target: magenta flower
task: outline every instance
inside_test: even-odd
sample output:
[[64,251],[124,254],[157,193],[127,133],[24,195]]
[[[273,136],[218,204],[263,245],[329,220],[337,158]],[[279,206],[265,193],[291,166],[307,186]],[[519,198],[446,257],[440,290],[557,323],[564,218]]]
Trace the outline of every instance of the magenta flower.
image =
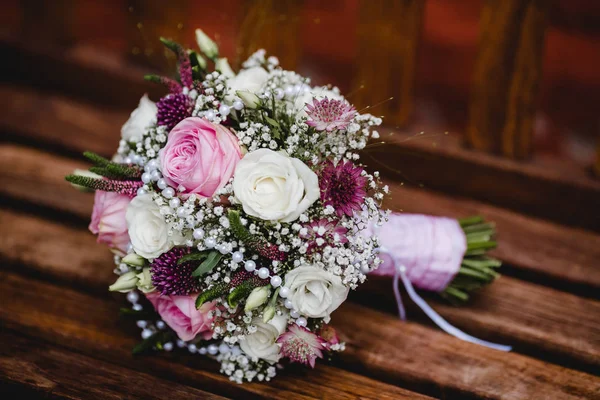
[[330,221],[324,218],[317,221],[314,221],[306,225],[307,230],[306,234],[299,235],[304,239],[309,240],[308,252],[311,252],[319,248],[337,243],[347,243],[348,241],[346,234],[348,229],[339,225],[334,221]]
[[325,349],[325,341],[307,329],[294,324],[287,329],[289,330],[277,338],[277,343],[282,345],[280,352],[283,357],[289,358],[291,362],[296,362],[309,365],[314,369],[316,358],[323,358],[322,350]]
[[192,262],[186,262],[178,264],[180,258],[190,253],[190,248],[174,248],[164,253],[154,260],[150,266],[152,283],[162,295],[175,295],[184,296],[196,293],[200,290],[200,283],[198,278],[192,276],[193,271],[198,267]]
[[331,205],[335,209],[336,213],[339,217],[346,215],[351,217],[355,211],[360,210],[367,192],[366,190],[367,180],[362,174],[364,171],[361,167],[356,167],[351,161],[341,162],[336,166],[331,162],[327,163],[321,173],[319,181],[321,193],[321,200],[325,206]]
[[307,125],[314,127],[318,131],[326,131],[330,132],[334,130],[343,129],[347,128],[356,113],[355,108],[351,105],[344,101],[325,98],[321,100],[313,99],[313,103],[306,105],[308,120],[306,121]]

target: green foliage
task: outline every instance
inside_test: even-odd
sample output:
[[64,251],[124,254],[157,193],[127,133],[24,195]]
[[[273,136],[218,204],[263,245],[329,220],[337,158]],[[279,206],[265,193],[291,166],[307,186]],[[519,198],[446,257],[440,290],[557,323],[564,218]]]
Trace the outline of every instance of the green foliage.
[[204,303],[205,303],[216,299],[224,295],[227,290],[227,286],[223,284],[219,284],[214,286],[214,287],[199,294],[196,300],[195,305],[198,310]]
[[84,176],[76,175],[71,174],[66,176],[65,178],[68,182],[91,189],[96,190],[100,190],[103,184],[103,180],[101,179],[93,178]]
[[132,353],[135,355],[147,352],[148,351],[155,347],[160,349],[165,342],[172,340],[173,333],[167,331],[160,331],[155,333],[151,336],[139,343],[133,348]]
[[187,262],[195,262],[202,261],[201,263],[191,275],[195,277],[199,277],[211,271],[219,263],[223,256],[220,252],[216,251],[204,251],[202,252],[190,253],[180,258],[177,263],[180,264]]
[[84,156],[95,164],[90,170],[92,172],[107,178],[117,180],[126,180],[139,179],[142,173],[141,169],[136,166],[132,166],[113,162],[93,152],[84,152]]
[[256,286],[256,284],[251,280],[247,280],[239,285],[228,295],[227,299],[228,303],[231,308],[235,307],[242,300],[247,298]]
[[230,209],[228,212],[228,217],[230,224],[230,228],[237,239],[245,243],[250,242],[253,237],[251,233],[247,230],[241,222],[240,213],[236,210]]
[[467,301],[470,293],[491,283],[500,276],[496,270],[502,265],[499,260],[492,258],[486,256],[487,251],[496,247],[497,242],[493,240],[495,233],[495,227],[493,223],[486,223],[482,217],[475,216],[459,220],[459,223],[465,234],[467,239],[467,248],[460,268],[455,278],[441,294],[445,298],[451,302],[457,304]]

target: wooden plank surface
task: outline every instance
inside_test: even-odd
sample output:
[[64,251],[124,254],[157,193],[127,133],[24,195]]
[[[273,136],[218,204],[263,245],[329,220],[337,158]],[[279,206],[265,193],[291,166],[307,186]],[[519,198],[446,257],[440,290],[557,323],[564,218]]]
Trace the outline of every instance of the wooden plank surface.
[[414,111],[415,104],[414,91],[416,80],[417,56],[424,16],[425,2],[421,0],[386,0],[377,2],[359,1],[359,14],[357,31],[358,47],[356,54],[352,101],[357,109],[369,112],[368,108],[377,105],[376,111],[378,115],[385,115],[386,121],[395,125],[406,124]]
[[[341,366],[358,371],[362,374],[373,376],[438,396],[447,396],[473,393],[477,396],[491,399],[510,398],[546,398],[554,394],[565,399],[588,397],[600,392],[600,381],[585,373],[571,370],[516,354],[499,352],[457,340],[443,333],[412,323],[405,323],[385,314],[348,303],[342,306],[335,315],[334,323],[348,341],[348,350],[342,357]],[[110,358],[117,362],[140,366],[141,359],[133,360],[127,349],[136,341],[115,320],[116,303],[105,296],[92,295],[18,276],[10,273],[0,272],[0,319],[6,327],[54,342],[58,341],[87,355],[91,352],[101,359]],[[303,372],[291,371],[273,381],[273,385],[230,385],[241,390],[273,390],[284,398],[277,385],[289,385],[290,390],[298,385],[314,384],[325,394],[325,384],[334,385],[330,378],[319,381],[320,370],[331,368],[320,364],[316,370]],[[143,359],[148,368],[163,370],[164,356],[157,355]],[[195,375],[208,375],[207,366],[211,363],[205,362],[203,368],[193,369]],[[183,384],[187,383],[185,368],[177,373]],[[333,389],[340,391],[349,381],[344,381]],[[178,361],[192,366],[185,355]]]
[[519,162],[465,149],[458,138],[439,132],[426,132],[422,135],[415,133],[405,133],[395,130],[381,129],[381,137],[385,144],[366,147],[364,161],[373,169],[379,169],[384,176],[411,186],[428,188],[466,197],[496,205],[528,215],[600,232],[600,213],[596,212],[600,199],[600,180],[594,179],[582,168],[573,166],[566,168],[551,162]]
[[489,0],[484,2],[480,26],[481,31],[478,56],[474,71],[473,84],[469,107],[469,119],[465,135],[467,143],[475,149],[503,155],[510,158],[526,159],[531,156],[533,149],[533,135],[538,87],[542,74],[542,62],[547,14],[550,2],[542,0]]
[[[597,298],[600,293],[600,274],[597,267],[597,261],[600,257],[600,235],[579,229],[566,227],[474,201],[439,194],[429,191],[391,183],[392,198],[386,205],[395,211],[416,212],[457,218],[478,214],[496,223],[499,236],[499,247],[492,253],[515,269],[531,276],[536,281],[550,279],[557,286]],[[0,193],[35,204],[74,214],[87,222],[90,218],[93,201],[92,194],[75,191],[62,177],[77,168],[86,168],[88,164],[27,147],[6,143],[0,145],[0,178],[5,184],[0,187]]]
[[0,387],[0,393],[10,397],[4,398],[30,398],[45,397],[72,399],[82,398],[91,399],[113,399],[132,398],[155,399],[186,399],[195,398],[211,400],[225,399],[226,398],[193,387],[167,381],[156,376],[131,370],[68,351],[45,343],[42,338],[35,340],[28,339],[16,333],[0,332],[0,342],[11,345],[0,346],[0,382],[11,386]]
[[[485,338],[507,342],[514,345],[517,351],[542,355],[543,358],[567,362],[584,369],[600,367],[600,322],[596,319],[600,312],[600,302],[594,301],[507,277],[503,277],[481,293],[468,307],[459,308],[434,300],[432,304],[438,312],[458,326]],[[41,274],[56,280],[78,283],[86,288],[96,289],[101,293],[115,279],[112,273],[112,255],[102,246],[94,243],[94,237],[83,229],[77,229],[34,217],[0,209],[0,220],[3,226],[12,227],[10,233],[0,238],[0,254],[3,259],[20,268],[27,265],[35,275]],[[372,307],[386,306],[394,312],[394,304],[390,280],[373,278],[355,298]],[[65,248],[70,249],[67,263],[64,254]],[[31,250],[30,243],[38,243],[36,251]],[[421,314],[413,311],[411,318]],[[570,325],[570,330],[561,328]]]
[[225,376],[218,373],[218,364],[204,357],[180,352],[176,354],[160,353],[144,356],[132,356],[131,349],[139,339],[139,329],[133,327],[133,321],[119,321],[116,312],[119,304],[105,296],[91,295],[1,271],[2,285],[11,285],[13,289],[0,293],[0,319],[4,326],[42,340],[61,345],[90,356],[134,369],[147,371],[181,383],[202,387],[237,398],[319,398],[354,399],[358,396],[371,399],[384,398],[422,399],[426,397],[321,363],[315,371],[296,367],[287,371],[268,384],[255,383],[239,385],[233,383]]

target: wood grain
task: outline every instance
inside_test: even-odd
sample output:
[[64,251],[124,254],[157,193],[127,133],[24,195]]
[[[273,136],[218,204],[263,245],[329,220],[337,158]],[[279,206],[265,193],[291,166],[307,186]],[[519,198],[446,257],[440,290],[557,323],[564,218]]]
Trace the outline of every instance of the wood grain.
[[[486,339],[502,341],[514,345],[517,351],[529,352],[554,361],[569,362],[578,367],[586,369],[600,366],[600,321],[596,320],[600,312],[600,302],[594,301],[507,277],[503,278],[481,292],[467,307],[459,308],[436,302],[431,303],[439,313],[458,326]],[[14,265],[28,266],[32,272],[69,284],[73,282],[100,292],[116,279],[112,275],[112,257],[105,247],[94,243],[95,237],[83,230],[60,226],[60,224],[1,210],[0,217],[2,223],[0,245],[0,257]],[[366,305],[393,309],[394,305],[390,279],[373,279],[373,283],[364,287],[356,298]],[[39,243],[39,248],[31,249],[30,243]],[[416,312],[411,314],[411,319],[422,314]],[[64,249],[70,249],[67,256]],[[5,227],[15,227],[9,231]]]
[[4,398],[28,398],[40,396],[64,399],[115,399],[132,398],[155,399],[183,399],[198,398],[210,400],[224,399],[226,398],[196,388],[165,380],[158,377],[117,366],[46,344],[42,341],[27,339],[16,333],[0,332],[0,341],[11,346],[0,346],[0,382],[18,387],[19,395],[13,391],[4,394],[12,396]]
[[276,56],[279,60],[282,67],[288,70],[295,70],[298,60],[301,55],[301,35],[298,29],[302,6],[302,0],[251,0],[244,3],[246,9],[238,37],[237,56],[237,66],[240,67],[242,62],[259,49],[266,49],[268,55]]
[[[600,257],[600,235],[579,229],[562,226],[471,200],[443,195],[430,191],[391,183],[392,197],[386,204],[391,210],[444,216],[457,218],[479,214],[496,223],[499,237],[499,247],[492,253],[517,270],[527,274],[535,281],[544,280],[550,281],[556,286],[576,292],[585,291],[589,296],[597,297],[600,284],[597,262]],[[87,164],[19,145],[0,144],[0,178],[5,184],[0,187],[0,193],[21,200],[73,214],[85,221],[89,221],[93,203],[93,194],[75,191],[64,179],[64,175],[71,172],[76,168],[84,168]]]
[[530,158],[532,151],[533,125],[538,88],[541,77],[546,14],[549,2],[542,0],[486,0],[484,4],[480,25],[481,33],[478,58],[475,66],[473,87],[470,102],[468,123],[465,136],[468,145],[476,149],[519,159]]
[[407,123],[415,107],[414,90],[416,80],[415,73],[417,62],[417,53],[422,28],[425,4],[424,0],[387,0],[374,2],[365,0],[360,2],[357,32],[358,44],[355,63],[356,69],[353,86],[355,91],[351,98],[357,108],[370,113],[369,107],[382,103],[373,112],[385,116],[386,122],[402,125]]
[[[335,314],[333,324],[344,333],[349,348],[337,365],[371,376],[438,396],[465,396],[471,393],[475,396],[490,399],[510,398],[514,399],[549,398],[569,399],[595,397],[600,389],[600,380],[584,373],[571,370],[512,353],[499,352],[457,340],[441,332],[411,323],[404,323],[391,316],[346,302]],[[285,372],[269,385],[231,385],[226,378],[213,373],[215,365],[199,356],[174,355],[177,363],[168,362],[165,355],[156,355],[145,358],[132,357],[129,350],[135,341],[115,319],[116,303],[101,296],[94,296],[0,271],[0,321],[8,328],[67,347],[103,360],[109,359],[132,368],[154,371],[167,379],[176,379],[184,385],[193,380],[197,386],[214,379],[211,389],[225,395],[233,396],[243,390],[282,399],[297,390],[320,398],[334,396],[353,398],[360,396],[382,398],[380,393],[387,393],[390,398],[396,396],[389,386],[382,387],[362,385],[360,379],[369,380],[353,374],[337,377],[333,374],[321,379],[321,374],[334,368],[320,364],[314,371],[302,370]],[[367,393],[357,392],[364,386]]]
[[12,290],[0,290],[0,319],[3,326],[39,339],[60,345],[95,358],[153,374],[181,383],[201,388],[209,388],[215,393],[238,398],[253,398],[346,399],[350,400],[359,397],[368,399],[387,398],[421,399],[426,397],[402,389],[323,364],[315,370],[297,369],[287,370],[268,384],[257,383],[238,385],[233,383],[225,376],[218,373],[218,364],[202,356],[181,352],[175,354],[161,353],[146,356],[132,356],[131,349],[138,340],[139,329],[133,327],[133,321],[119,321],[117,315],[118,303],[103,296],[86,294],[10,274],[0,270],[2,281],[0,287],[11,286]]
[[600,181],[593,178],[580,166],[559,166],[550,162],[519,162],[466,149],[461,146],[457,138],[442,133],[428,132],[424,134],[404,133],[387,129],[381,129],[382,144],[369,146],[363,153],[365,162],[373,169],[378,169],[386,177],[411,186],[428,188],[493,204],[535,217],[596,231],[600,231],[600,214],[596,212],[600,199]]

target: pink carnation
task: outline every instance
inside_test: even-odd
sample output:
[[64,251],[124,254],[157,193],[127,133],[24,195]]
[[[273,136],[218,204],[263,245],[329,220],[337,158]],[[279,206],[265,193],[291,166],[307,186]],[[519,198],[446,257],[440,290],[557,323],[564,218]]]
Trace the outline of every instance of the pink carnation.
[[156,292],[146,293],[147,297],[166,324],[173,329],[180,339],[186,341],[194,339],[197,335],[201,334],[203,339],[207,340],[211,338],[213,333],[211,327],[213,316],[211,312],[216,308],[213,302],[203,304],[200,309],[196,309],[195,304],[197,295],[191,296],[172,296],[162,295]]
[[89,229],[92,233],[98,235],[97,242],[106,244],[114,251],[122,255],[126,254],[129,241],[128,230],[125,215],[128,206],[131,200],[129,196],[113,192],[108,192],[97,190],[95,193],[94,205]]
[[323,358],[322,350],[326,347],[325,341],[307,329],[296,325],[291,325],[288,330],[277,339],[277,343],[282,344],[281,353],[283,357],[289,358],[291,362],[296,362],[309,365],[314,369],[316,358]]
[[221,125],[214,124],[205,119],[194,117],[189,117],[178,123],[169,133],[166,146],[159,152],[161,171],[168,184],[175,188],[183,187],[186,194],[194,193],[206,197],[211,197],[229,181],[233,174],[236,166],[242,156],[238,140],[230,130]]

